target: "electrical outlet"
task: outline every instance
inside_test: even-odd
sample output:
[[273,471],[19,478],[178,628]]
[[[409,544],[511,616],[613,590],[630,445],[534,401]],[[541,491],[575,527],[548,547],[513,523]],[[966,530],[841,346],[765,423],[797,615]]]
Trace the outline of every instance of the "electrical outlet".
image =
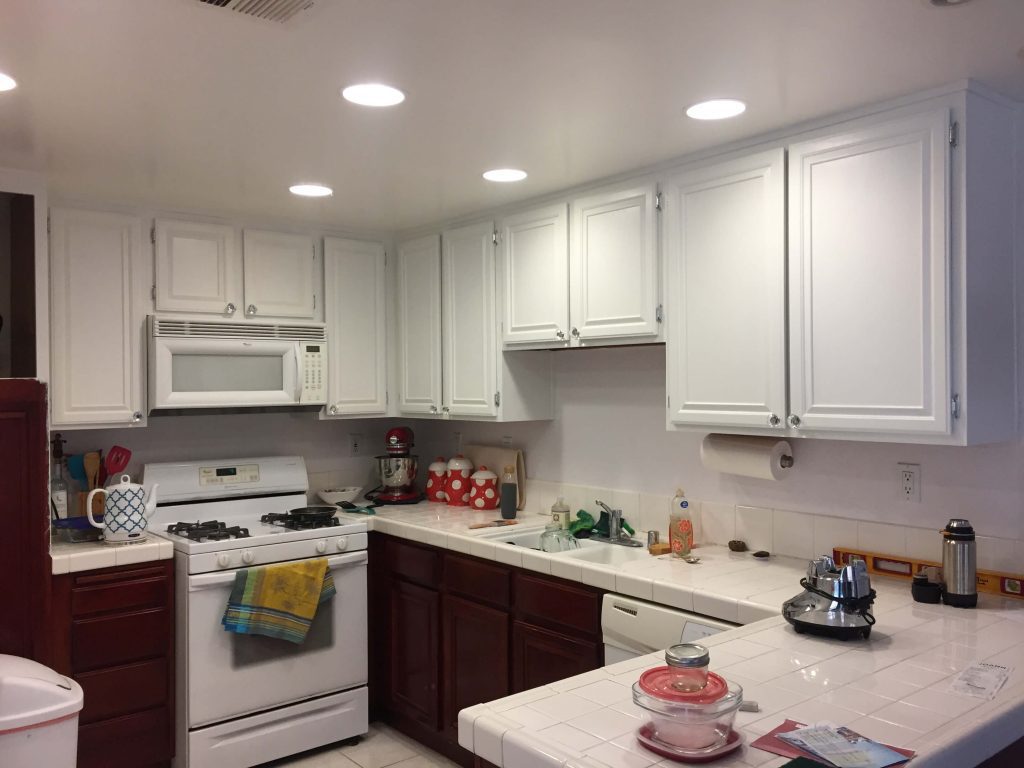
[[349,433],[349,448],[351,456],[357,456],[361,455],[363,440],[362,435],[357,433]]
[[502,447],[507,448],[512,448],[512,437],[507,435],[501,437],[501,443]]
[[900,497],[903,501],[920,503],[921,499],[921,478],[920,465],[904,463],[898,463],[899,475],[899,487]]
[[452,433],[453,453],[457,454],[462,452],[462,435],[461,431],[455,431]]

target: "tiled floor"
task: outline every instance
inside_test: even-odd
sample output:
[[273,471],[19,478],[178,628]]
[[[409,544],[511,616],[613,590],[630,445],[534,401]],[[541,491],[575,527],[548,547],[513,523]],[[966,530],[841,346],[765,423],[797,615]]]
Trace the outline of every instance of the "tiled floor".
[[372,723],[368,735],[357,744],[342,746],[328,746],[265,764],[262,768],[455,768],[456,764],[383,724]]

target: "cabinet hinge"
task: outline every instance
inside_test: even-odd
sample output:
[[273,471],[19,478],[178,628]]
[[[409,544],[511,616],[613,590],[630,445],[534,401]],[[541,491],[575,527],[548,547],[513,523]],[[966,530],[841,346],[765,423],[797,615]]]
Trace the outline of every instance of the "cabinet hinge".
[[492,232],[492,242],[495,246],[496,245],[498,244],[498,233],[496,229]]
[[389,393],[387,390],[385,393],[385,401],[386,405],[389,405]]
[[151,297],[154,301],[156,298],[156,288],[155,284],[151,286]]
[[655,208],[657,212],[662,210],[662,192],[657,192],[655,196]]
[[951,414],[953,419],[958,419],[960,414],[959,394],[954,394],[951,399]]
[[496,407],[500,406],[501,401],[501,397],[500,392],[496,392],[494,396],[494,404]]
[[51,218],[49,213],[47,213],[46,226],[47,235],[50,236],[51,232]]
[[663,323],[663,305],[659,304],[656,308],[656,315],[655,313],[657,323]]
[[156,241],[155,230],[155,224],[151,226],[150,236],[151,234],[151,244],[155,245]]
[[957,121],[954,121],[949,124],[948,141],[950,146],[954,147],[958,146],[959,135],[959,125]]
[[667,396],[666,399],[666,404],[668,409],[672,408],[671,407],[671,401],[670,396]]
[[313,308],[315,311],[316,307],[316,294],[313,294]]

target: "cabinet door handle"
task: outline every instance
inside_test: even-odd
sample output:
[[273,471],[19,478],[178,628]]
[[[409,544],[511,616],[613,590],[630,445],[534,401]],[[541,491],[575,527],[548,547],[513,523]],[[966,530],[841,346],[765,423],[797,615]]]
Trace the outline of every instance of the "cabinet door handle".
[[789,416],[788,421],[789,425],[794,428],[799,428],[801,424],[801,420],[799,416],[794,414]]
[[769,416],[768,420],[769,426],[776,427],[780,425],[781,421],[780,417],[773,413]]
[[225,313],[229,315],[233,315],[236,311],[236,307],[234,303],[229,302],[225,308]]
[[132,415],[132,422],[137,423],[141,421],[143,414],[139,411],[135,411]]
[[329,413],[334,416],[337,412],[337,408],[335,405],[331,405],[329,409]]
[[442,407],[442,411],[444,414],[448,414],[450,411],[449,407],[448,406],[444,406]]
[[257,307],[253,304],[249,304],[246,310],[246,315],[252,316],[257,313]]
[[438,411],[437,407],[435,404],[431,404],[430,407],[430,412],[436,414]]
[[571,334],[574,338],[578,339],[580,338],[580,334],[577,328],[573,327],[571,330]]
[[558,339],[563,340],[564,340],[566,336],[564,331],[560,330],[557,330],[555,334]]

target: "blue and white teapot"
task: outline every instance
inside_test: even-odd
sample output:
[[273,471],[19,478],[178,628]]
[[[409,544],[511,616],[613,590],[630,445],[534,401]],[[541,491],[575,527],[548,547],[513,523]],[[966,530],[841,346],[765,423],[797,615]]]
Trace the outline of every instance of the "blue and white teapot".
[[[89,521],[93,526],[103,530],[104,540],[108,543],[124,543],[144,540],[149,518],[156,509],[157,501],[156,493],[158,485],[153,485],[147,497],[144,487],[140,484],[132,483],[129,475],[123,473],[118,484],[110,483],[103,489],[95,489],[89,492],[86,502],[86,509]],[[94,495],[101,492],[106,494],[104,505],[103,522],[99,522],[92,516],[92,500]]]

